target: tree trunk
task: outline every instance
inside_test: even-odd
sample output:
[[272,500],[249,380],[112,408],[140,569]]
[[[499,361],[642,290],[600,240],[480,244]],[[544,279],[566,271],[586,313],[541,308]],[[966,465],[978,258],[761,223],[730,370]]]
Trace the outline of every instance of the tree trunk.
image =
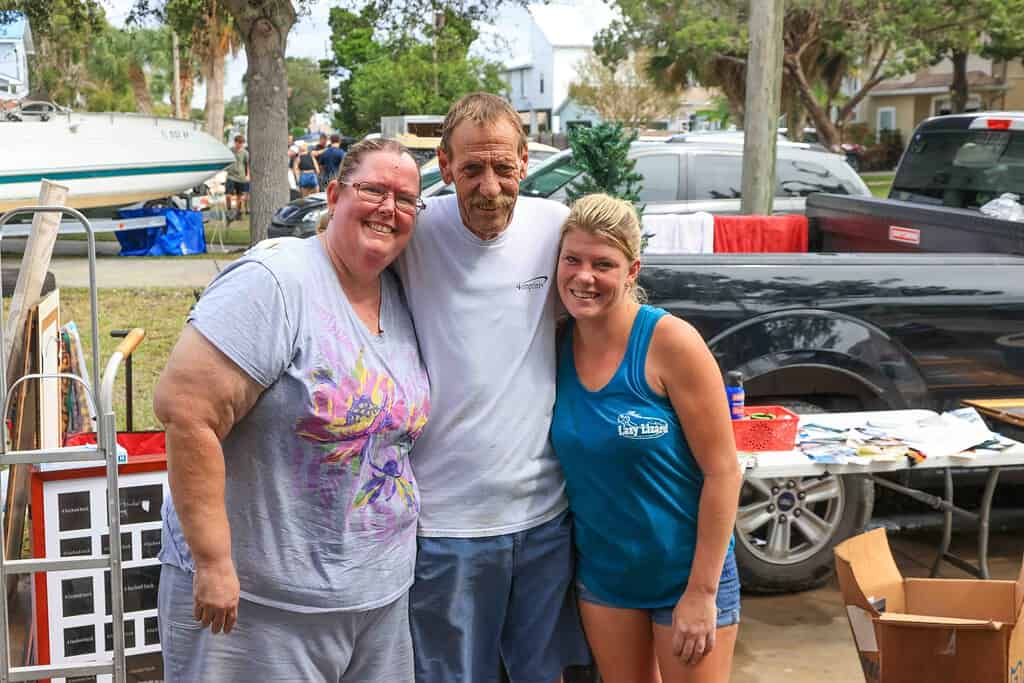
[[223,140],[225,103],[224,95],[226,54],[211,54],[203,68],[206,85],[205,128],[209,134],[219,140]]
[[153,104],[148,84],[148,80],[144,70],[138,63],[133,62],[129,68],[129,77],[136,102],[137,109],[140,113],[147,114],[153,114]]
[[253,244],[265,238],[273,212],[289,200],[289,188],[286,180],[287,166],[288,94],[285,55],[287,36],[296,19],[295,9],[290,1],[272,0],[225,0],[224,5],[234,18],[243,38],[248,63],[246,89],[249,106],[249,149],[251,170],[250,239]]
[[968,99],[967,64],[968,52],[961,50],[953,50],[951,57],[953,68],[953,80],[950,88],[951,94],[952,113],[962,113],[965,111]]
[[791,76],[800,96],[805,111],[813,122],[818,133],[820,143],[828,149],[838,153],[841,140],[841,131],[831,120],[827,110],[817,101],[812,88],[806,77],[799,59],[793,55],[787,54],[784,58],[784,67]]
[[181,105],[181,114],[179,118],[186,119],[191,119],[191,105],[193,97],[195,85],[195,79],[191,68],[182,69],[180,81]]
[[171,95],[173,108],[172,110],[174,118],[181,118],[182,109],[181,104],[180,56],[179,41],[177,33],[172,31],[172,52],[173,74],[173,86]]

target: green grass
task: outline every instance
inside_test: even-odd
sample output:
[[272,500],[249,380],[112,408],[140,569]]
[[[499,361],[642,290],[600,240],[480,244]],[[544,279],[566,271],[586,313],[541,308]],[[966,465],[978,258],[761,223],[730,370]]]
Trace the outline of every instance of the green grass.
[[[153,388],[184,325],[187,313],[195,300],[191,289],[169,288],[134,289],[100,289],[98,294],[99,304],[100,362],[103,367],[120,340],[109,336],[110,330],[143,327],[147,336],[132,355],[133,377],[133,430],[162,429],[155,417],[152,408]],[[61,324],[75,320],[83,341],[83,350],[91,375],[91,328],[88,289],[69,288],[60,290]],[[120,430],[125,428],[124,370],[122,366],[115,384],[115,412]]]
[[883,198],[887,197],[893,181],[894,174],[874,174],[862,177],[874,197]]

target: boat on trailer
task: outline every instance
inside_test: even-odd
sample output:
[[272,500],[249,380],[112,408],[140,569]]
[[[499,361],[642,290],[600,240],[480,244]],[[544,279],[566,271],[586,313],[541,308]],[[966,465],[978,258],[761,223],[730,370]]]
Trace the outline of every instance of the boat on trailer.
[[0,118],[0,212],[37,202],[41,180],[46,179],[69,187],[68,206],[80,209],[121,206],[165,198],[200,185],[234,161],[233,153],[222,143],[202,130],[198,122],[130,113],[82,113],[65,111],[40,119]]

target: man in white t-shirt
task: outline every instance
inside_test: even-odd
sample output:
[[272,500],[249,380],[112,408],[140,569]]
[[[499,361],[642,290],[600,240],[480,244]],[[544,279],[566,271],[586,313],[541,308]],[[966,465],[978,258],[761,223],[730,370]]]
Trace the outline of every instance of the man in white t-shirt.
[[569,209],[553,201],[518,197],[519,184],[527,170],[527,144],[517,112],[503,98],[478,92],[455,102],[445,119],[438,159],[443,178],[456,186],[456,194],[427,200],[410,243],[397,262],[431,382],[432,416],[411,457],[422,497],[416,577],[409,601],[418,683],[477,683],[496,680],[500,660],[513,683],[554,683],[568,664],[586,664],[589,659],[570,589],[573,575],[571,528],[561,471],[548,440],[555,393],[555,323],[557,300],[554,278],[560,231]]

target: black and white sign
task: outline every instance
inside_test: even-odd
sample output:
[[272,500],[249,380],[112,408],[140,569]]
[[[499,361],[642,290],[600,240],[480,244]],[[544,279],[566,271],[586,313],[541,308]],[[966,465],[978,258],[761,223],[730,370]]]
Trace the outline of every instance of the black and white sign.
[[[157,597],[160,573],[159,554],[161,543],[161,507],[168,494],[165,470],[159,469],[153,471],[122,474],[120,478],[121,543],[127,681],[163,681],[157,609]],[[48,635],[48,661],[53,665],[107,659],[113,648],[109,569],[48,572],[44,577],[48,612],[37,617]],[[68,478],[42,479],[43,511],[39,546],[44,546],[46,557],[86,557],[108,554],[110,542],[107,517],[105,476]],[[109,683],[109,674],[65,679],[52,679],[54,683]]]

